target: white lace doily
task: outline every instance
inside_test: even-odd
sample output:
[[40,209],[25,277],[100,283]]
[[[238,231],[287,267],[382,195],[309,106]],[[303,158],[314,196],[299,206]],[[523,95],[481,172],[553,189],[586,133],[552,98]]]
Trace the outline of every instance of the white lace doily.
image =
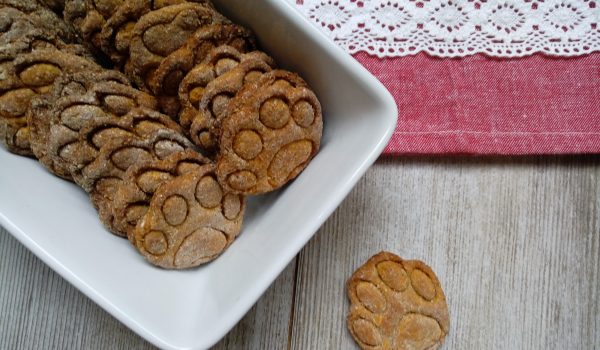
[[381,57],[394,57],[426,52],[431,55],[445,57],[461,57],[478,53],[501,57],[518,57],[539,53],[557,56],[577,56],[600,50],[600,0],[394,0],[286,0],[292,3],[308,18],[337,43],[351,53],[362,51]]

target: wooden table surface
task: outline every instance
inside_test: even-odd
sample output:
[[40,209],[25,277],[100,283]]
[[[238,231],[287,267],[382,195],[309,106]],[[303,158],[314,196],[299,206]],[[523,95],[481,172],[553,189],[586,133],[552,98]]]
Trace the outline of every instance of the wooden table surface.
[[[591,349],[600,347],[600,156],[569,156],[563,157],[489,158],[382,158],[371,168],[344,202],[239,324],[217,345],[216,349],[353,349],[354,344],[346,328],[345,318],[348,308],[344,283],[354,270],[372,255],[382,250],[392,251],[407,259],[421,259],[431,266],[440,279],[449,303],[451,328],[443,349]],[[0,349],[146,349],[152,346],[118,322],[47,267],[0,227]]]

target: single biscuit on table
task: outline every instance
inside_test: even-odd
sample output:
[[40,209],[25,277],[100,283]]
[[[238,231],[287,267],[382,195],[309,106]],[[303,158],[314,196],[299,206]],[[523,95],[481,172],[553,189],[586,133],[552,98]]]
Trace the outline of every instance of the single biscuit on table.
[[66,172],[73,177],[78,176],[81,168],[89,163],[96,155],[82,152],[79,142],[79,132],[94,120],[106,120],[125,115],[135,108],[142,107],[152,110],[156,109],[156,100],[151,96],[127,85],[112,81],[95,83],[85,95],[70,95],[58,99],[51,112],[50,132],[48,142],[47,154],[52,160],[54,168],[58,168],[62,172]]
[[252,32],[240,26],[232,24],[216,24],[199,28],[186,42],[182,47],[172,53],[163,60],[150,77],[149,86],[151,90],[158,98],[163,112],[174,117],[178,116],[180,105],[178,94],[180,84],[185,75],[195,66],[205,61],[213,48],[223,45],[227,45],[243,53],[256,48]]
[[193,2],[201,4],[208,7],[213,7],[212,3],[208,0],[197,0],[193,1],[179,0],[164,0],[160,1],[142,0],[125,0],[105,23],[100,34],[101,48],[118,67],[124,64],[129,54],[129,49],[134,26],[140,18],[148,12],[168,6],[179,4],[186,2]]
[[438,280],[432,269],[422,262],[414,260],[407,261],[391,253],[381,252],[371,258],[353,274],[347,283],[348,296],[351,304],[347,322],[348,327],[354,339],[362,349],[437,349],[442,343],[449,330],[449,314],[445,296]]
[[141,17],[132,30],[130,45],[130,55],[125,65],[125,73],[136,83],[139,88],[150,91],[149,83],[152,74],[160,64],[164,58],[184,45],[186,41],[197,29],[207,25],[228,22],[224,17],[209,7],[195,3],[184,3],[176,5],[168,6],[148,13]]
[[214,165],[208,164],[199,171],[192,171],[176,177],[160,185],[153,196],[146,214],[139,221],[135,229],[132,241],[141,254],[152,264],[169,269],[182,269],[197,266],[215,259],[231,244],[240,232],[242,223],[245,205],[244,197],[227,191],[221,187],[214,172]]
[[264,53],[257,51],[241,55],[240,63],[226,71],[221,70],[219,66],[220,61],[213,65],[217,77],[206,85],[203,90],[195,94],[198,101],[193,105],[186,107],[186,117],[191,119],[189,134],[194,143],[214,156],[218,150],[218,144],[217,139],[220,134],[220,122],[225,117],[229,102],[246,84],[257,81],[263,74],[272,70],[275,65],[274,61]]
[[219,151],[217,158],[217,172],[219,180],[227,190],[242,194],[261,194],[278,189],[294,178],[304,169],[319,150],[323,125],[320,103],[315,95],[297,74],[281,70],[275,70],[264,74],[255,82],[245,84],[243,89],[230,101],[220,124]]
[[29,126],[30,144],[33,152],[36,157],[47,169],[56,175],[70,180],[71,176],[68,170],[56,165],[53,160],[48,154],[50,131],[52,119],[52,110],[59,99],[66,96],[83,95],[95,84],[99,82],[115,82],[121,84],[129,84],[127,78],[120,72],[113,70],[102,70],[97,72],[93,71],[80,72],[69,74],[64,74],[54,82],[52,89],[48,94],[36,97],[31,101],[31,105],[26,114],[27,123]]
[[48,93],[54,81],[64,73],[69,73],[86,70],[101,70],[100,66],[88,59],[54,49],[40,49],[24,55],[18,56],[7,68],[5,79],[0,89],[0,140],[10,152],[29,156],[34,155],[30,148],[29,129],[26,118],[26,113],[32,98],[38,95]]
[[113,226],[120,234],[125,235],[133,242],[133,236],[134,230],[139,220],[146,214],[151,200],[158,187],[163,183],[185,173],[193,171],[201,171],[202,167],[210,162],[209,160],[194,150],[187,149],[183,151],[175,153],[163,160],[156,159],[145,162],[139,162],[129,168],[126,172],[122,182],[115,194],[112,206],[114,218],[113,222]]
[[123,181],[127,170],[134,165],[158,159],[165,159],[174,153],[180,152],[186,149],[193,149],[193,144],[179,133],[169,129],[161,129],[150,135],[143,138],[114,139],[110,140],[101,147],[96,158],[89,165],[82,169],[82,175],[80,185],[89,193],[91,201],[98,210],[101,221],[110,231],[123,237],[126,233],[119,231],[114,225],[114,211],[112,207],[117,192]]

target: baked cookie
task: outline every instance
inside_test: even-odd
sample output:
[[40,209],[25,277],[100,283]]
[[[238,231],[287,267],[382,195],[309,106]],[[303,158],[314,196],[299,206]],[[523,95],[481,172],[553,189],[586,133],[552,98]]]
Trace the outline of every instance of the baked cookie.
[[104,25],[100,34],[101,48],[111,59],[115,63],[119,66],[123,65],[129,54],[129,48],[132,36],[133,28],[139,19],[148,12],[168,6],[179,4],[186,2],[195,2],[212,8],[212,3],[208,0],[197,0],[193,1],[177,0],[164,0],[160,1],[142,0],[125,0],[117,9],[113,15],[108,19]]
[[[242,53],[256,48],[252,32],[240,26],[232,24],[216,24],[199,28],[186,42],[182,47],[172,53],[162,61],[150,78],[149,86],[154,95],[158,96],[162,111],[167,114],[176,117],[179,111],[180,104],[178,98],[179,85],[186,74],[195,66],[205,61],[213,48],[223,45],[227,45]],[[220,65],[227,65],[227,61],[220,60]]]
[[275,70],[264,74],[255,82],[245,84],[243,89],[230,101],[220,126],[219,149],[216,172],[220,182],[226,190],[242,194],[260,194],[278,189],[299,174],[319,150],[323,124],[320,104],[315,95],[298,75],[284,70]]
[[67,0],[65,5],[64,16],[66,22],[70,23],[78,34],[82,37],[83,41],[88,47],[92,51],[97,54],[101,51],[101,31],[106,22],[116,11],[118,7],[122,5],[123,0]]
[[154,71],[160,64],[165,57],[181,47],[192,34],[200,27],[213,24],[227,22],[225,18],[209,7],[195,3],[183,3],[176,5],[168,6],[148,13],[141,17],[132,30],[130,45],[130,55],[125,66],[125,73],[142,89],[149,91],[149,81]]
[[347,283],[348,296],[351,304],[347,322],[350,332],[355,340],[362,349],[437,349],[442,343],[449,330],[449,315],[444,293],[434,272],[422,262],[414,260],[406,261],[391,253],[381,252],[371,258],[353,274]]
[[37,0],[0,0],[0,6],[1,8],[8,7],[14,8],[24,12],[30,13],[41,7]]
[[[71,43],[76,42],[77,37],[74,31],[55,13],[47,8],[36,3],[34,4],[29,1],[6,1],[4,0],[0,2],[0,32],[11,32],[17,34],[25,35],[32,29],[26,29],[25,27],[33,26],[33,29],[48,36],[55,37],[67,43]],[[19,36],[16,35],[13,37],[18,40]],[[5,43],[2,39],[0,42]]]
[[93,162],[97,158],[102,147],[110,142],[114,142],[131,138],[138,138],[142,139],[150,137],[160,130],[168,129],[178,133],[182,133],[179,125],[167,116],[158,112],[142,107],[138,107],[131,109],[125,116],[116,116],[112,114],[106,114],[106,118],[95,118],[91,120],[83,127],[79,130],[77,142],[69,145],[72,152],[77,152],[78,163],[71,167],[71,175],[74,181],[85,189],[88,190],[85,168]]
[[147,212],[150,201],[158,187],[165,182],[190,171],[201,171],[202,167],[210,162],[209,160],[198,153],[190,149],[183,150],[185,151],[175,153],[163,160],[156,159],[145,162],[139,162],[129,168],[126,172],[122,182],[115,194],[112,206],[114,218],[113,226],[120,234],[125,235],[133,242],[133,232],[138,222]]
[[62,14],[65,4],[65,0],[38,0],[41,4],[55,12],[55,13]]
[[95,154],[90,155],[82,151],[79,142],[79,132],[93,120],[106,120],[127,114],[131,110],[138,107],[144,107],[154,111],[156,107],[156,100],[151,96],[129,86],[112,81],[107,82],[98,82],[84,95],[71,95],[58,99],[51,112],[50,133],[48,144],[47,153],[52,163],[52,168],[62,173],[66,173],[73,177],[78,175],[80,169],[94,159]]
[[[265,73],[271,71],[274,66],[274,61],[264,53],[258,51],[247,54],[241,55],[239,64],[227,71],[220,69],[222,59],[212,64],[217,77],[206,85],[202,91],[196,91],[196,96],[199,100],[194,105],[190,104],[186,105],[185,117],[192,120],[189,131],[190,137],[195,144],[214,155],[218,150],[217,138],[220,133],[220,120],[225,117],[229,101],[240,91],[245,84],[255,82]],[[228,60],[235,62],[230,57]]]
[[125,235],[114,227],[113,207],[114,197],[122,183],[128,168],[136,164],[148,162],[157,159],[165,159],[174,153],[193,148],[193,144],[179,133],[169,129],[161,129],[142,138],[136,137],[132,138],[108,140],[100,149],[95,159],[87,166],[82,169],[80,185],[89,193],[91,201],[98,210],[101,221],[112,232],[118,235]]
[[30,147],[29,136],[29,130],[25,116],[31,100],[34,96],[49,92],[55,80],[63,73],[71,73],[86,70],[99,70],[100,66],[92,61],[82,57],[53,49],[41,49],[15,58],[11,65],[6,66],[6,78],[0,87],[0,141],[12,152],[28,156],[33,155]]
[[52,116],[52,109],[60,98],[67,96],[84,95],[95,84],[99,82],[115,82],[121,84],[129,84],[127,78],[120,72],[113,70],[102,70],[97,72],[91,71],[87,71],[70,74],[64,74],[55,81],[51,90],[48,94],[36,97],[32,99],[30,107],[26,114],[27,123],[29,127],[30,142],[31,148],[36,158],[49,170],[56,175],[68,179],[72,179],[68,170],[56,166],[48,154],[50,131]]
[[135,228],[132,241],[141,254],[152,264],[169,269],[182,269],[197,266],[215,259],[230,245],[240,232],[245,205],[243,197],[224,190],[217,180],[213,164],[208,164],[199,171],[192,171],[176,177],[160,185],[153,196],[147,211]]
[[211,50],[206,58],[204,63],[197,65],[186,74],[179,85],[178,96],[182,107],[179,116],[179,122],[187,133],[194,117],[197,112],[197,107],[195,107],[201,98],[204,90],[208,84],[218,76],[224,73],[234,67],[240,62],[242,55],[239,51],[232,47],[226,45],[222,45]]

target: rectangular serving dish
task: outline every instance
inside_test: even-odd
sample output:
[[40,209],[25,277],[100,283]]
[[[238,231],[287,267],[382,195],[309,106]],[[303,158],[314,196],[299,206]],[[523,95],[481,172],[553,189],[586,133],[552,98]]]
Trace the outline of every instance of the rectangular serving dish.
[[53,176],[34,160],[17,156],[0,149],[0,223],[31,251],[82,292],[131,329],[158,347],[170,349],[199,349],[211,347],[237,323],[313,235],[380,154],[391,136],[396,124],[397,110],[393,99],[383,86],[360,65],[325,37],[285,1],[277,0],[238,1],[234,0],[214,0],[215,4],[225,15],[255,31],[263,49],[274,57],[281,67],[299,72],[311,85],[322,103],[324,115],[324,133],[321,150],[309,166],[293,183],[275,193],[250,199],[242,233],[233,245],[217,260],[203,267],[184,271],[167,271],[148,265],[127,241],[108,233],[101,224],[86,194],[75,185]]

